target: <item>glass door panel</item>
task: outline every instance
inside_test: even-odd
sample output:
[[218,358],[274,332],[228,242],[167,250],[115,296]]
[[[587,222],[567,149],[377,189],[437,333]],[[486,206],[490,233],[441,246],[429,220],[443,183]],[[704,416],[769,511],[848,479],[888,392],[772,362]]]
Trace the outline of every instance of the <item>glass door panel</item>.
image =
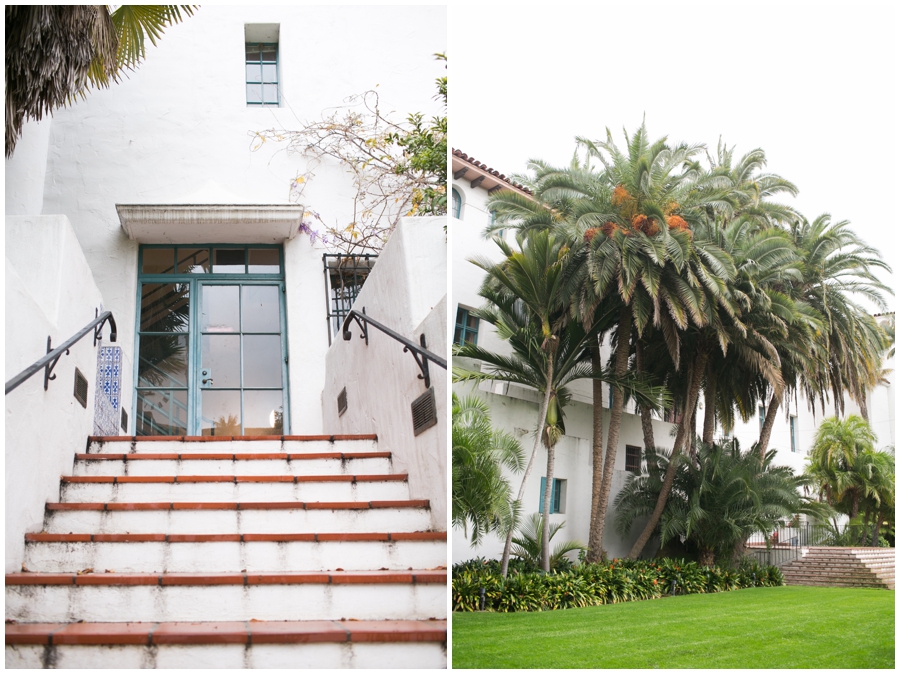
[[139,262],[134,418],[136,435],[280,435],[289,430],[289,421],[285,418],[287,381],[282,253],[276,246],[197,245],[187,246],[142,245]]
[[204,280],[199,282],[200,307],[199,314],[201,355],[199,364],[200,398],[199,431],[202,435],[279,435],[283,434],[284,382],[284,340],[281,332],[282,294],[281,285],[267,284],[218,283]]

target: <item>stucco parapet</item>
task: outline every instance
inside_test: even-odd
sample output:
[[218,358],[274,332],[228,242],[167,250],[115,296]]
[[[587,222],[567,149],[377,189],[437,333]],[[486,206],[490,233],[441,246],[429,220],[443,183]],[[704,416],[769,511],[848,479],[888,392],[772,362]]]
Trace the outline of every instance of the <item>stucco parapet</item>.
[[290,204],[247,205],[239,204],[175,204],[163,205],[141,204],[117,204],[116,208],[122,228],[128,237],[141,243],[195,243],[199,241],[211,243],[274,243],[293,238],[299,233],[305,206]]

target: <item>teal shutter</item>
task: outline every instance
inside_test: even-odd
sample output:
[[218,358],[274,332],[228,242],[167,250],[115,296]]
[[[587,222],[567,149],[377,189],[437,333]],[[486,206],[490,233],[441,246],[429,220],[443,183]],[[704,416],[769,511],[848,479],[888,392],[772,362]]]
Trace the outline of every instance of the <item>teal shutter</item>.
[[551,500],[552,499],[551,513],[560,513],[560,499],[561,493],[560,484],[560,480],[554,479],[553,484]]
[[539,513],[543,513],[544,496],[546,487],[546,478],[541,476],[540,489],[540,497],[538,511]]

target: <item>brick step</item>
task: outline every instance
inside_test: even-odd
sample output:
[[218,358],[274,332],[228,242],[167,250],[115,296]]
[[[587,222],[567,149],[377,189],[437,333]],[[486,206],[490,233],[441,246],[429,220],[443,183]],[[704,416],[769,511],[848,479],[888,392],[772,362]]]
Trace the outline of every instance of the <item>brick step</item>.
[[114,476],[68,476],[61,478],[60,500],[64,502],[191,501],[341,501],[402,500],[410,498],[405,474],[355,475],[256,475]]
[[784,574],[785,580],[799,581],[802,580],[820,580],[824,582],[839,581],[866,583],[880,583],[887,582],[893,578],[888,579],[870,574],[862,575],[828,575],[818,574],[800,573],[798,574]]
[[215,534],[185,535],[171,534],[26,534],[25,568],[32,572],[63,573],[91,569],[130,573],[188,573],[245,572],[249,573],[338,570],[405,570],[411,568],[435,568],[446,564],[446,532],[419,532],[361,533]]
[[88,439],[87,452],[92,454],[116,452],[139,453],[171,453],[194,452],[237,453],[267,453],[274,452],[297,453],[350,452],[378,452],[377,437],[373,434],[361,435],[260,436],[256,437],[164,436],[138,436],[92,437]]
[[63,623],[6,625],[6,667],[16,668],[183,668],[187,661],[208,668],[295,668],[302,663],[315,663],[316,668],[346,668],[365,663],[364,667],[390,669],[415,667],[424,668],[446,668],[446,621],[330,621],[175,623]]
[[268,453],[201,453],[195,452],[169,453],[126,454],[77,454],[73,474],[77,476],[112,475],[118,476],[163,475],[324,475],[360,473],[365,474],[383,474],[392,473],[391,452],[378,452]]
[[212,534],[268,533],[313,531],[348,532],[395,531],[422,531],[430,528],[431,516],[428,500],[399,500],[395,501],[305,502],[292,501],[259,503],[249,502],[65,503],[48,503],[42,533],[92,532],[97,533],[156,533],[185,534],[197,532]]
[[6,575],[6,617],[20,622],[149,622],[236,620],[338,620],[350,618],[361,620],[433,619],[446,617],[446,587],[447,573],[444,569],[433,571],[392,571],[260,574],[123,574],[119,573],[63,574],[16,573]]

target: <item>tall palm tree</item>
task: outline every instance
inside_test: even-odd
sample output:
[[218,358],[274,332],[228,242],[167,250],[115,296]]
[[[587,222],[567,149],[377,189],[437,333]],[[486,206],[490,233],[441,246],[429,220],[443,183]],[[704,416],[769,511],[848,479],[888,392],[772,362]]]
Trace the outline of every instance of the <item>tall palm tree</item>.
[[453,526],[464,528],[473,545],[479,543],[482,536],[492,531],[500,531],[505,535],[516,519],[512,506],[511,486],[501,470],[505,468],[517,474],[524,468],[524,456],[517,440],[508,433],[492,429],[488,407],[483,399],[473,396],[460,400],[454,393],[452,400],[452,503],[451,515]]
[[[490,376],[454,368],[454,380],[467,381],[489,378],[502,378],[534,387],[543,394],[538,420],[535,443],[516,501],[516,508],[521,504],[525,485],[540,443],[544,437],[551,399],[556,398],[555,408],[560,406],[560,390],[577,369],[578,355],[583,349],[583,342],[576,336],[573,344],[568,339],[573,333],[564,334],[569,323],[566,304],[570,259],[564,242],[545,231],[536,231],[518,239],[520,250],[515,251],[505,241],[495,239],[506,257],[499,265],[487,259],[471,260],[488,274],[479,293],[491,303],[489,307],[474,314],[495,327],[500,337],[508,340],[514,351],[513,357],[498,356],[474,345],[466,344],[456,351],[457,356],[476,358],[495,367]],[[512,528],[507,533],[500,572],[505,576],[508,564],[512,533]],[[548,444],[547,484],[552,484],[555,441]],[[545,571],[549,571],[549,545],[546,541],[543,557]],[[549,488],[545,497],[544,518],[549,516]],[[544,533],[549,535],[549,526],[544,526]]]
[[150,6],[122,5],[111,12],[109,6],[25,5],[6,5],[6,157],[12,156],[26,118],[40,120],[46,114],[73,101],[77,95],[84,96],[90,86],[106,88],[112,82],[118,82],[125,70],[133,70],[145,56],[145,42],[147,38],[155,45],[164,28],[180,22],[183,13],[190,17],[196,6]]

